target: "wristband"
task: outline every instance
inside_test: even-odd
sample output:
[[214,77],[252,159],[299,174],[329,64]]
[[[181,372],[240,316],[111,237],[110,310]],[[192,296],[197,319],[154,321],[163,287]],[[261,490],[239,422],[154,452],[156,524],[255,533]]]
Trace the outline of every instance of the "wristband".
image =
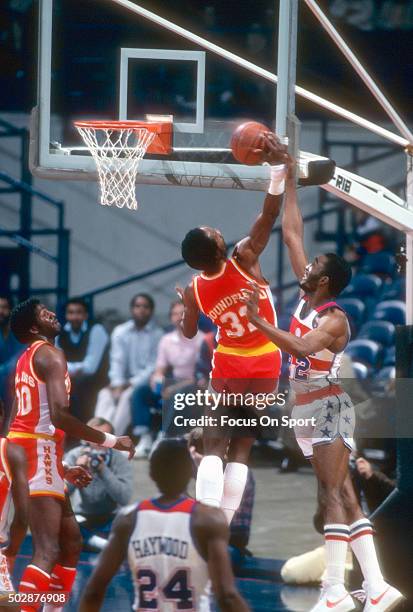
[[282,163],[281,165],[271,166],[271,178],[268,190],[269,195],[281,195],[285,191],[285,187],[286,165]]
[[116,445],[117,441],[117,437],[115,435],[108,433],[104,433],[105,437],[105,439],[103,443],[101,443],[101,446],[104,447],[108,448],[112,448]]

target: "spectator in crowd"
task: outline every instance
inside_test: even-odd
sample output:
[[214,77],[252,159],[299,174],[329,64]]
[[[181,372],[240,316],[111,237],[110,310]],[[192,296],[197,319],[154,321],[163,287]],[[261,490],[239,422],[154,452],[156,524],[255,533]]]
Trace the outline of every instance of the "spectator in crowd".
[[111,336],[110,362],[109,375],[110,385],[99,392],[95,415],[104,418],[113,424],[116,435],[122,435],[129,426],[131,417],[130,401],[133,390],[148,384],[155,367],[158,344],[164,332],[152,321],[155,305],[153,298],[149,295],[141,292],[133,297],[130,303],[131,319],[115,328]]
[[365,457],[360,457],[355,460],[355,468],[352,475],[356,490],[361,491],[364,495],[367,506],[370,513],[374,512],[396,487],[396,482],[383,472],[375,468]]
[[[103,536],[108,534],[113,520],[118,509],[128,504],[133,486],[133,474],[131,465],[127,457],[120,451],[91,444],[83,441],[79,446],[72,449],[65,455],[64,460],[68,466],[81,466],[89,471],[93,479],[87,488],[80,488],[68,482],[68,491],[71,496],[72,507],[80,526],[84,542],[89,549],[102,549],[107,542]],[[103,418],[94,417],[86,424],[105,433],[113,434],[113,426]]]
[[152,435],[150,431],[151,419],[151,407],[159,408],[161,401],[167,402],[172,399],[174,394],[192,388],[195,383],[195,367],[204,336],[203,332],[198,332],[194,338],[190,339],[184,337],[180,324],[184,311],[184,307],[181,301],[175,301],[171,304],[169,314],[170,322],[174,329],[162,337],[159,344],[155,369],[148,383],[135,389],[132,396],[132,410],[133,434],[141,436],[139,443],[136,448],[135,458],[142,458],[148,455],[152,446]]
[[208,387],[209,376],[211,371],[213,352],[217,344],[215,336],[215,332],[211,331],[206,333],[202,342],[195,368],[195,375],[198,388],[205,389]]
[[98,392],[108,383],[108,353],[109,337],[103,325],[90,321],[88,306],[86,302],[80,298],[72,298],[67,302],[65,310],[66,323],[56,342],[57,346],[63,350],[68,363],[68,370],[72,381],[71,394],[71,409],[73,414],[83,422],[87,422],[93,414]]
[[6,295],[0,295],[0,396],[4,401],[6,405],[6,414],[8,415],[11,407],[13,378],[15,366],[18,358],[24,347],[15,337],[10,328],[9,323],[12,306],[11,298]]

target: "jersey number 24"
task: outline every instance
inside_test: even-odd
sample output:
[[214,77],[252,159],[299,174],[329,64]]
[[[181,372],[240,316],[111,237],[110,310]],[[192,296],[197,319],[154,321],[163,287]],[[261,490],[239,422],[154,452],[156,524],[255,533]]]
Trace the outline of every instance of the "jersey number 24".
[[139,610],[161,610],[162,608],[158,601],[158,596],[167,601],[175,604],[176,610],[180,610],[193,611],[193,594],[192,590],[188,585],[188,569],[180,569],[176,570],[170,579],[166,581],[165,585],[157,585],[157,574],[150,569],[140,569],[137,573],[137,578],[139,585]]

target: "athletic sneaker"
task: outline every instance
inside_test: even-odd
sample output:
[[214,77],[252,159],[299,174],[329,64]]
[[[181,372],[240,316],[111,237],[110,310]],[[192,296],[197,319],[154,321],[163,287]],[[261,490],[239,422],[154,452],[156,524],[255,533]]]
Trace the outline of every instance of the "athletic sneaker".
[[373,593],[364,582],[363,587],[366,591],[367,594],[364,612],[389,612],[395,610],[399,603],[401,603],[405,598],[397,589],[386,583],[383,586],[379,591],[375,590]]
[[139,442],[135,448],[134,460],[145,459],[148,457],[152,447],[152,435],[149,433],[144,433],[141,437]]
[[338,584],[333,586],[323,587],[321,591],[318,603],[312,608],[310,612],[350,612],[357,609],[357,607],[351,596],[342,584]]

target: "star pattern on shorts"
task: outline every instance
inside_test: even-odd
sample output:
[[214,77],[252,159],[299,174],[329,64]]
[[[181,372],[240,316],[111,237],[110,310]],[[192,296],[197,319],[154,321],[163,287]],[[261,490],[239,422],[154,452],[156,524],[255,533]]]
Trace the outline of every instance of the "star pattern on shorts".
[[329,412],[328,414],[324,416],[326,424],[328,422],[332,423],[333,421],[333,417]]
[[342,418],[344,419],[343,420],[348,424],[352,423],[351,422],[351,421],[350,417],[346,416]]
[[334,408],[334,404],[329,400],[326,405],[327,409],[332,409]]
[[331,432],[326,426],[325,428],[320,430],[323,435],[323,437],[329,437],[331,436]]
[[346,400],[345,399],[344,404],[346,408],[350,408],[352,407],[351,402],[348,401],[350,400]]

